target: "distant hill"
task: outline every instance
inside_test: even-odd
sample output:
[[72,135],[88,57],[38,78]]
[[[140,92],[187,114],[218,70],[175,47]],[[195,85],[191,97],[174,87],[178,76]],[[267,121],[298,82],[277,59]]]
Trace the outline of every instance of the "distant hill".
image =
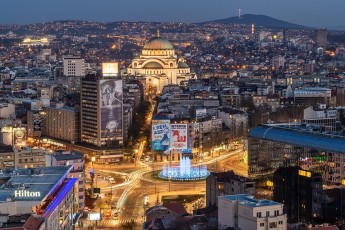
[[202,24],[211,23],[232,24],[239,24],[250,25],[255,24],[255,26],[260,26],[270,28],[281,28],[302,29],[313,29],[310,27],[304,26],[292,23],[277,19],[264,15],[244,14],[239,18],[238,16],[234,17],[205,22],[199,23]]

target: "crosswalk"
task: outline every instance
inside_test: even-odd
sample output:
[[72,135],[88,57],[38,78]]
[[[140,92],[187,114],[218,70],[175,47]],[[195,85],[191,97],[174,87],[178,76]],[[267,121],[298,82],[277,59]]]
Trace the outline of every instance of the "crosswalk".
[[102,220],[100,224],[99,222],[99,226],[108,227],[120,226],[124,224],[132,221],[133,220],[136,224],[137,225],[142,223],[141,218],[136,218],[138,219],[126,219],[110,220],[112,219],[106,220]]

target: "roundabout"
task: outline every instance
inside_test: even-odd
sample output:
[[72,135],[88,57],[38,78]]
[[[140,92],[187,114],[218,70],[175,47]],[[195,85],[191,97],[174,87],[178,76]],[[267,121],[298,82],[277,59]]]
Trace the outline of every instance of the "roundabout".
[[210,172],[208,171],[206,166],[192,166],[191,163],[190,158],[186,157],[182,157],[184,158],[181,158],[179,166],[175,166],[165,165],[164,164],[163,169],[158,175],[159,178],[164,179],[175,181],[194,181],[203,180],[207,178],[210,174]]

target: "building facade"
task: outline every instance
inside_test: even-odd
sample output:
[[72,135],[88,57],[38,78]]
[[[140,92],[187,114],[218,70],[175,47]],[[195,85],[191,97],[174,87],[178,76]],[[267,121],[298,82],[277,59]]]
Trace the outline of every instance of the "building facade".
[[206,206],[214,206],[218,205],[218,197],[220,196],[231,195],[242,194],[255,195],[255,181],[245,177],[237,175],[232,171],[226,172],[213,172],[207,177],[206,182]]
[[273,192],[273,200],[280,203],[284,204],[284,211],[287,215],[288,221],[290,223],[304,222],[305,223],[311,223],[318,218],[322,218],[323,216],[322,205],[321,207],[323,193],[322,186],[322,175],[318,173],[314,173],[310,171],[302,170],[299,166],[293,167],[281,167],[275,171],[273,178],[273,183],[274,187]]
[[63,70],[64,76],[70,77],[71,76],[76,76],[80,77],[85,76],[85,64],[84,59],[83,59],[79,57],[68,56],[64,56],[63,59]]
[[77,180],[74,191],[75,204],[80,212],[83,211],[85,204],[85,179],[84,166],[85,162],[83,154],[81,152],[73,151],[57,151],[53,154],[46,156],[46,166],[73,166],[67,177],[70,178],[76,178]]
[[249,176],[256,177],[268,174],[273,174],[275,170],[284,165],[293,166],[298,165],[305,169],[320,173],[323,177],[323,181],[329,184],[341,185],[345,177],[345,173],[343,165],[345,164],[345,138],[341,133],[332,135],[323,131],[322,127],[306,124],[299,125],[295,124],[282,124],[274,125],[268,125],[258,126],[252,129],[248,135],[248,154]]
[[256,200],[252,196],[244,194],[240,195],[236,195],[222,196],[218,197],[218,229],[225,229],[232,228],[236,229],[255,230],[273,229],[278,230],[287,230],[287,217],[283,210],[283,204],[276,202],[268,200]]
[[95,75],[88,75],[82,78],[81,95],[81,141],[102,148],[108,148],[121,147],[123,144],[123,115],[122,80],[114,78],[106,78],[98,77]]

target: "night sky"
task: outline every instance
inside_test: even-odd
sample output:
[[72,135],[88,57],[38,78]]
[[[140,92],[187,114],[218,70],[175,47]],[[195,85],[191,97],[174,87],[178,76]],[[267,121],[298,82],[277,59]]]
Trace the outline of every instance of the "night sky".
[[319,27],[322,26],[341,26],[345,25],[345,0],[235,0],[1,0],[0,5],[1,10],[0,17],[0,23],[18,23],[23,24],[28,23],[70,19],[110,22],[124,20],[129,21],[192,22],[199,22],[224,18],[237,15],[240,7],[243,14],[247,13],[254,14],[262,14],[295,23],[303,25]]

